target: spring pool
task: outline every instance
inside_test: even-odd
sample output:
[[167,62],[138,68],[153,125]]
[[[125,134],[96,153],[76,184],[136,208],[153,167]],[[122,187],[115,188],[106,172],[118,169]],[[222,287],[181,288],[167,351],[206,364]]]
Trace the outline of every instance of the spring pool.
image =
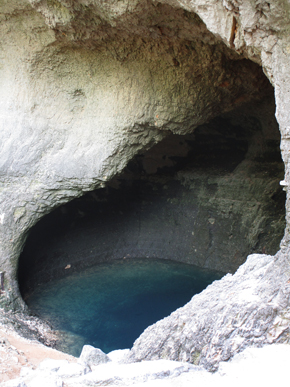
[[215,280],[220,279],[224,273],[199,268],[195,266],[168,260],[152,259],[125,259],[97,265],[80,273],[69,274],[64,278],[40,285],[30,294],[26,301],[31,311],[41,318],[49,322],[53,328],[61,332],[61,338],[56,348],[79,357],[83,345],[88,344],[101,349],[106,353],[116,349],[130,348],[146,327],[167,316],[176,309],[189,301],[193,295],[200,292]]

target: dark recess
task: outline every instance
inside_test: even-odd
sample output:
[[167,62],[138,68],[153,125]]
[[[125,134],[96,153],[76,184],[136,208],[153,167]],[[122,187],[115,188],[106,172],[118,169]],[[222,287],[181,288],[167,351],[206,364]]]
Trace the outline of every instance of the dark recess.
[[[106,188],[93,191],[57,209],[42,219],[31,231],[19,262],[18,276],[21,292],[24,298],[38,284],[92,266],[97,263],[116,259],[149,257],[175,260],[226,272],[234,272],[251,252],[274,254],[278,250],[285,224],[285,195],[278,183],[283,177],[284,167],[280,156],[279,147],[280,136],[277,125],[266,125],[261,116],[248,114],[255,109],[246,106],[201,126],[190,135],[171,135],[145,153],[137,155],[128,165],[121,175],[115,177]],[[273,98],[265,100],[264,105],[260,101],[258,107],[264,106],[267,111],[274,108]]]

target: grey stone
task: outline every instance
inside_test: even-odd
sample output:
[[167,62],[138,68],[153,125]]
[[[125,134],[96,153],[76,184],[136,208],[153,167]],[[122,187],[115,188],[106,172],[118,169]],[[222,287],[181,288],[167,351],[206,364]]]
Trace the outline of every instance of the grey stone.
[[[281,152],[285,167],[284,187],[287,193],[286,208],[286,228],[280,251],[272,257],[266,255],[252,256],[237,272],[212,285],[183,308],[145,331],[135,344],[130,359],[158,358],[163,357],[193,362],[215,370],[219,361],[227,359],[247,346],[289,340],[289,281],[290,203],[289,199],[290,111],[290,26],[289,3],[284,1],[245,0],[241,2],[230,0],[174,0],[118,2],[114,1],[63,1],[13,0],[0,2],[0,79],[0,178],[0,271],[4,273],[4,289],[0,296],[0,304],[10,309],[26,309],[18,288],[17,277],[18,259],[29,230],[42,217],[57,207],[91,190],[103,187],[126,166],[133,156],[148,149],[170,133],[181,134],[190,133],[198,126],[242,103],[257,100],[264,84],[255,71],[248,71],[252,65],[242,59],[248,58],[260,65],[275,89],[276,116],[281,134]],[[235,65],[242,67],[238,78]]]
[[116,350],[112,351],[107,355],[109,359],[113,362],[120,363],[122,363],[124,359],[129,354],[130,350],[128,349],[124,349],[120,350]]
[[[239,61],[240,57],[220,42],[206,27],[195,14],[187,14],[177,2],[171,3],[179,7],[178,11],[165,3],[157,8],[151,4],[140,1],[135,1],[131,12],[127,14],[120,4],[110,3],[104,7],[102,2],[90,2],[91,12],[99,22],[97,28],[87,13],[87,8],[77,1],[71,7],[63,4],[58,7],[35,1],[13,2],[9,8],[5,3],[1,12],[8,20],[1,25],[2,44],[4,48],[1,55],[2,70],[1,79],[5,79],[0,91],[1,101],[1,138],[0,170],[3,187],[0,200],[1,240],[1,257],[7,257],[1,261],[1,270],[6,271],[6,292],[13,292],[7,303],[21,303],[16,282],[17,260],[28,231],[41,217],[60,205],[90,190],[105,186],[110,179],[122,170],[133,156],[151,147],[170,133],[185,134],[214,117],[239,105],[236,95],[243,94],[244,102],[258,98],[264,81],[255,73],[251,76],[251,62]],[[211,14],[212,20],[208,28],[216,22],[215,28],[221,27],[230,16],[218,2],[213,2],[211,9],[216,11],[204,16],[200,4],[186,9],[200,13],[208,20]],[[168,20],[173,20],[160,36],[162,44],[157,39],[161,32],[143,20],[144,13],[165,26]],[[86,24],[86,41],[79,40],[83,27],[82,16]],[[116,18],[122,18],[122,32],[114,29]],[[240,73],[241,82],[236,82],[236,64],[243,69]],[[93,35],[95,40],[96,50],[86,46]],[[25,8],[27,23],[22,23],[21,14]],[[170,35],[181,34],[179,39],[170,40]],[[127,25],[132,25],[132,31],[128,36]],[[105,28],[106,23],[112,23],[112,29]],[[226,80],[226,91],[220,85]],[[34,35],[37,28],[43,33]],[[184,39],[189,42],[189,46],[184,44]]]
[[174,312],[168,317],[147,328],[144,332],[135,342],[128,359],[136,361],[163,358],[190,362],[201,365],[212,371],[217,369],[219,362],[228,360],[236,353],[241,351],[249,346],[260,346],[265,343],[280,342],[288,342],[289,323],[290,315],[287,307],[290,294],[289,277],[287,273],[289,265],[288,258],[280,252],[275,257],[263,255],[249,255],[247,262],[241,266],[234,275],[228,274],[219,281],[216,281],[201,293],[193,297],[191,301],[183,307]]
[[132,364],[118,364],[108,363],[103,365],[99,365],[93,372],[85,376],[72,380],[73,384],[77,385],[86,385],[90,386],[99,385],[116,385],[120,384],[124,385],[128,385],[136,383],[143,383],[151,380],[172,378],[180,375],[183,373],[191,371],[199,371],[201,367],[194,366],[189,364],[165,360],[159,360],[154,362],[143,362]]
[[78,360],[80,364],[85,364],[89,366],[89,367],[98,365],[98,364],[110,362],[111,361],[107,355],[102,351],[98,348],[94,348],[93,346],[89,345],[85,345],[82,350],[81,354]]

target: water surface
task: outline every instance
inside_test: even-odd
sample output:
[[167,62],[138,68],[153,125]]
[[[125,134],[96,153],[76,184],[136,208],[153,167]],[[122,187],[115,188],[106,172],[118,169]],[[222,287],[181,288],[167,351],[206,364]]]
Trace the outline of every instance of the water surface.
[[195,266],[167,260],[149,259],[125,259],[97,265],[80,273],[75,273],[64,278],[41,285],[28,297],[27,303],[31,310],[40,317],[50,322],[53,328],[62,331],[62,339],[57,348],[75,356],[79,356],[83,345],[88,344],[101,349],[106,353],[115,349],[130,348],[146,327],[167,316],[173,311],[188,302],[194,294],[201,292],[207,285],[220,278],[223,274],[218,272],[202,269]]

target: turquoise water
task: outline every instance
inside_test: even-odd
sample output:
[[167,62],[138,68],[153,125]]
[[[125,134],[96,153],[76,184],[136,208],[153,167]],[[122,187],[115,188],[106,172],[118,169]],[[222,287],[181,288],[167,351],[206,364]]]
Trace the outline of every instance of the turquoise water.
[[27,300],[27,304],[33,312],[50,323],[54,329],[60,330],[62,339],[57,348],[75,356],[79,356],[83,345],[88,344],[101,349],[106,353],[115,349],[130,348],[146,327],[168,315],[177,308],[182,306],[190,300],[194,294],[201,292],[206,286],[215,280],[221,278],[222,274],[214,271],[210,271],[186,264],[166,260],[148,259],[126,259],[98,265],[82,272],[73,274],[61,279],[41,285],[33,292]]

